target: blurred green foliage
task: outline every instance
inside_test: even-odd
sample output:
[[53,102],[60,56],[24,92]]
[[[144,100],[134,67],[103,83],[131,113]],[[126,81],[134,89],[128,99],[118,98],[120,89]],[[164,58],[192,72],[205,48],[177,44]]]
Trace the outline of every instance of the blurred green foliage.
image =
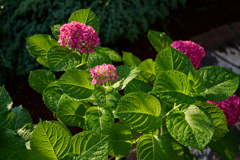
[[114,43],[115,40],[119,38],[123,38],[132,42],[137,39],[139,34],[146,34],[150,24],[153,25],[158,19],[162,19],[168,15],[171,9],[175,9],[179,5],[185,6],[186,0],[149,0],[151,1],[143,0],[93,0],[89,1],[83,0],[73,0],[69,1],[63,0],[0,0],[0,71],[0,84],[4,82],[7,79],[12,79],[14,76],[28,74],[30,70],[32,70],[40,66],[27,52],[26,47],[26,42],[25,38],[29,37],[35,34],[51,34],[50,26],[67,23],[71,13],[79,9],[87,8],[91,8],[97,16],[100,22],[100,34],[101,44]]

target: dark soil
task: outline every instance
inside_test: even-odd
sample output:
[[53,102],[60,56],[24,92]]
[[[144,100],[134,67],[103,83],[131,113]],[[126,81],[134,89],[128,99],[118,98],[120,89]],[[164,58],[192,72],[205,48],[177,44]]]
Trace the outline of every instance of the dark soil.
[[[212,29],[225,24],[229,24],[240,20],[240,4],[239,0],[196,0],[198,1],[187,0],[185,8],[181,7],[172,11],[168,17],[164,20],[158,21],[155,25],[150,27],[150,29],[158,31],[163,31],[167,33],[173,40],[184,40],[189,39],[194,36]],[[52,112],[45,106],[42,99],[42,95],[36,92],[29,86],[28,81],[28,76],[23,76],[19,77],[15,77],[15,79],[11,81],[6,82],[5,87],[8,92],[12,98],[13,102],[13,106],[17,106],[21,105],[29,111],[33,119],[33,123],[37,124],[40,118],[43,120],[56,120],[53,116]],[[155,59],[157,53],[151,45],[146,37],[147,33],[143,33],[139,38],[139,40],[134,43],[130,43],[125,40],[120,39],[113,45],[106,45],[109,47],[118,50],[121,55],[120,51],[124,51],[131,52],[138,57],[143,60],[150,58]],[[82,130],[76,127],[69,128],[74,135]]]

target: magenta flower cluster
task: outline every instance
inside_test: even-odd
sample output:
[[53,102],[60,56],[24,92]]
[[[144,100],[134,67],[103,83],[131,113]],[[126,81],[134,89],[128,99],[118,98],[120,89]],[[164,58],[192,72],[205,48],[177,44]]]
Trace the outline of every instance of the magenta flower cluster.
[[106,84],[108,81],[116,81],[117,78],[119,78],[117,74],[116,68],[114,67],[115,66],[110,64],[106,65],[105,63],[102,65],[98,65],[93,68],[90,68],[89,71],[91,74],[92,76],[90,77],[94,79],[92,81],[91,83],[92,85],[98,83],[99,86],[102,85]]
[[234,94],[235,95],[233,95],[229,98],[225,100],[221,101],[206,101],[213,104],[217,106],[222,110],[225,115],[227,122],[227,124],[233,124],[237,123],[240,116],[240,98]]
[[202,59],[205,55],[206,54],[203,48],[199,45],[191,41],[184,41],[180,40],[178,41],[174,41],[171,45],[173,48],[179,51],[180,51],[186,55],[190,60],[195,68],[198,68],[199,64],[201,63]]
[[69,47],[69,49],[79,49],[81,53],[85,53],[88,52],[89,54],[94,51],[93,45],[95,47],[100,44],[100,40],[97,34],[94,29],[90,26],[86,26],[85,24],[74,21],[71,22],[60,27],[60,33],[58,43],[59,41],[60,45],[65,47],[67,44]]

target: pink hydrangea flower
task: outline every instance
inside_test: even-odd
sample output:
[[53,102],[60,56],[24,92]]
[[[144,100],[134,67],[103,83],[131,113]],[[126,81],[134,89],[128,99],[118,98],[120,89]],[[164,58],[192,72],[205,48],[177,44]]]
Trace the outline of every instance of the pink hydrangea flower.
[[185,54],[190,60],[195,68],[198,68],[199,64],[201,63],[202,59],[205,55],[206,54],[203,48],[199,45],[191,41],[184,41],[180,40],[178,41],[174,41],[171,45],[174,49],[178,50]]
[[106,65],[105,63],[102,65],[98,65],[93,68],[90,68],[89,71],[91,74],[92,76],[90,77],[94,79],[92,81],[91,83],[92,85],[98,83],[99,86],[102,85],[106,84],[108,81],[116,81],[117,78],[119,78],[117,74],[116,68],[114,67],[115,66],[110,64]]
[[206,101],[213,104],[217,106],[222,110],[225,115],[227,122],[227,124],[233,124],[237,123],[240,116],[240,98],[234,94],[235,95],[233,95],[229,98],[225,100],[221,101]]
[[97,34],[94,29],[90,26],[86,26],[85,24],[74,21],[71,22],[60,27],[60,33],[58,43],[59,41],[60,45],[65,47],[67,44],[69,47],[69,49],[79,49],[81,53],[85,53],[88,52],[89,54],[94,51],[93,45],[95,47],[100,44],[100,40]]

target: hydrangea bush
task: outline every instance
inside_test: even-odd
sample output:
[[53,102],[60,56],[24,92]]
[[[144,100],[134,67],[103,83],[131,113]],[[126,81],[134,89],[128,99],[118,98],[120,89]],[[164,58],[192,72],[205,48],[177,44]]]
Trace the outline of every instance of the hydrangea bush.
[[[131,53],[124,51],[122,57],[113,50],[100,46],[98,37],[99,23],[94,13],[89,9],[83,9],[75,12],[71,15],[67,24],[61,25],[55,25],[51,28],[55,39],[48,35],[37,34],[26,39],[28,51],[39,63],[48,68],[32,71],[29,76],[29,83],[32,88],[43,96],[43,100],[47,107],[51,110],[58,121],[40,121],[38,125],[33,125],[30,114],[20,106],[12,108],[12,101],[4,87],[0,87],[0,160],[13,159],[26,160],[94,160],[120,159],[135,151],[139,160],[156,160],[195,159],[188,148],[195,148],[201,150],[206,146],[210,147],[213,151],[226,160],[235,158],[238,150],[238,139],[227,123],[230,115],[235,118],[240,115],[234,113],[239,107],[239,99],[234,94],[238,88],[239,76],[226,68],[215,66],[209,66],[196,69],[205,53],[202,47],[192,42],[186,41],[174,41],[164,33],[150,30],[147,37],[158,53],[155,60],[149,59],[142,61]],[[73,136],[66,126],[83,127],[84,131]],[[54,73],[60,71],[64,73],[58,80]],[[119,62],[124,62],[121,66]],[[220,101],[215,103],[211,101]]]

